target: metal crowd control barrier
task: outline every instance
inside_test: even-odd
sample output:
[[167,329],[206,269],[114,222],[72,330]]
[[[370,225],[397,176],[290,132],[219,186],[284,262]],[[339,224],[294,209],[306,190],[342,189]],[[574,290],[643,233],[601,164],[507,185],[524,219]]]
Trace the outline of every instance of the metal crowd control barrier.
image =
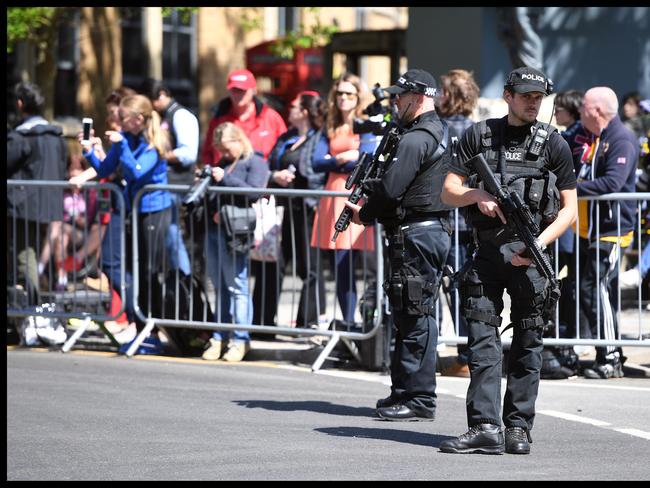
[[[266,323],[255,324],[251,321],[245,324],[212,320],[205,306],[195,314],[193,304],[185,314],[189,318],[183,319],[178,298],[174,299],[179,288],[179,265],[168,266],[168,256],[164,257],[162,263],[149,263],[144,267],[138,250],[141,228],[138,224],[141,216],[138,210],[140,201],[146,192],[164,190],[177,194],[185,195],[191,187],[184,185],[146,185],[135,196],[132,218],[132,239],[134,283],[134,303],[136,315],[146,324],[125,354],[131,357],[154,326],[227,331],[247,331],[251,333],[260,333],[299,336],[318,336],[330,338],[327,345],[312,366],[313,370],[318,370],[340,340],[357,360],[361,361],[360,353],[353,341],[365,341],[374,337],[382,323],[384,302],[382,285],[384,271],[380,225],[375,228],[373,245],[374,251],[370,253],[370,265],[375,271],[375,277],[380,277],[369,284],[366,272],[368,255],[363,260],[364,275],[359,281],[353,273],[351,279],[361,282],[363,290],[357,297],[366,296],[367,286],[372,286],[375,303],[371,327],[367,330],[358,330],[350,323],[341,330],[317,327],[281,325],[278,312],[278,326]],[[244,207],[250,206],[249,197],[272,196],[276,199],[288,198],[284,219],[291,218],[297,205],[301,205],[304,215],[306,206],[305,198],[318,199],[324,197],[347,197],[349,192],[317,191],[261,188],[209,187],[207,193],[217,199],[217,208],[234,203],[236,198],[245,201]],[[186,219],[185,238],[191,251],[200,248],[200,252],[189,251],[190,266],[191,270],[200,269],[204,278],[207,273],[203,263],[197,266],[197,261],[208,260],[215,250],[203,246],[202,240],[208,231],[210,216],[204,198],[201,205],[193,210]],[[291,317],[295,317],[296,250],[292,240],[291,258],[293,283]],[[336,293],[332,293],[325,324],[335,322],[337,306]],[[216,316],[222,316],[219,284],[214,284]],[[141,284],[146,281],[156,287],[163,282],[159,291],[141,290]],[[276,297],[267,296],[265,286],[260,300],[279,299],[282,290],[276,290]],[[174,209],[181,217],[184,211],[179,199],[174,199]],[[248,290],[250,294],[251,261],[250,252],[247,256],[248,264]],[[292,219],[290,231],[293,238],[299,228]],[[139,276],[143,268],[149,275],[145,281]],[[324,278],[321,273],[316,280],[316,289]],[[308,228],[307,245],[311,236],[311,226]],[[172,276],[172,283],[166,283],[166,276]],[[191,283],[189,297],[194,296]],[[316,259],[322,259],[322,253],[318,253]],[[309,261],[307,256],[307,269],[311,269]],[[174,291],[166,295],[168,287]],[[159,297],[155,296],[158,291],[162,292]],[[265,278],[257,275],[256,280]],[[333,234],[333,227],[327,230]],[[317,263],[317,269],[324,263]],[[254,303],[257,308],[262,303]],[[316,311],[320,310],[317,302]],[[304,254],[310,256],[308,250]]]
[[[59,222],[29,221],[18,217],[31,212],[30,207],[40,208],[46,192],[56,192],[61,197],[63,217],[63,190],[72,188],[67,182],[7,180],[8,201],[16,201],[16,195],[31,188],[39,189],[35,198],[25,198],[14,208],[8,208],[7,229],[8,242],[7,263],[7,317],[23,317],[37,315],[66,319],[79,318],[83,323],[61,348],[64,352],[70,349],[90,325],[91,320],[97,320],[108,338],[117,345],[112,335],[103,325],[102,321],[115,319],[125,309],[125,218],[123,196],[118,187],[111,184],[87,183],[80,194],[86,202],[91,192],[95,191],[101,206],[112,200],[118,224],[121,281],[118,286],[123,305],[116,315],[107,316],[106,305],[111,296],[89,286],[88,281],[79,283],[83,273],[74,266],[68,274],[73,285],[59,290],[56,285],[56,259],[49,258],[44,275],[47,279],[33,278],[34,269],[44,252],[52,253],[57,241],[53,231]],[[293,285],[289,318],[278,311],[278,325],[264,324],[238,324],[213,321],[213,311],[221,315],[219,297],[213,298],[216,307],[210,308],[208,296],[201,297],[198,314],[191,282],[187,305],[180,302],[179,287],[180,277],[178,265],[175,270],[171,293],[173,304],[168,299],[165,304],[173,312],[156,314],[152,306],[152,290],[148,289],[146,311],[141,308],[138,299],[140,293],[138,203],[145,192],[163,189],[183,196],[190,187],[183,185],[147,185],[136,196],[132,218],[133,287],[135,312],[146,325],[127,352],[130,357],[154,326],[228,331],[243,330],[255,333],[326,337],[330,340],[311,368],[316,371],[330,355],[340,340],[360,362],[360,353],[354,341],[367,341],[376,337],[381,327],[391,328],[385,319],[391,316],[381,285],[384,277],[383,243],[380,226],[375,227],[371,267],[375,272],[373,282],[366,269],[367,257],[363,260],[361,280],[357,269],[351,279],[363,283],[363,297],[370,288],[374,295],[371,326],[361,317],[364,327],[360,329],[354,324],[344,324],[342,330],[335,326],[331,328],[292,326],[290,322],[296,315],[295,297],[297,289],[296,252],[293,241],[297,227],[292,221],[291,276]],[[619,324],[617,339],[601,338],[600,323],[596,324],[596,338],[581,337],[578,324],[572,337],[566,337],[557,326],[552,336],[543,339],[547,345],[634,346],[650,346],[650,321],[642,306],[642,290],[640,282],[636,290],[637,329],[631,335],[629,311],[622,324],[622,292],[620,286],[616,289],[617,297],[616,318]],[[305,198],[346,197],[346,192],[275,189],[223,188],[208,188],[218,200],[218,206],[233,203],[233,199],[272,194],[276,199],[289,198],[287,209],[305,208]],[[647,220],[642,228],[643,213],[648,213],[649,193],[633,193],[579,198],[588,201],[611,201],[610,209],[618,219],[617,246],[619,275],[621,270],[620,221],[620,201],[629,200],[636,201],[635,250],[640,259],[642,252],[642,237],[649,233]],[[441,329],[439,344],[465,344],[468,338],[459,333],[461,308],[457,290],[444,288],[441,297],[446,297],[450,310],[447,314],[442,303],[437,308],[437,318]],[[209,217],[205,204],[185,232],[191,248],[191,267],[205,271],[201,256],[206,251],[204,242]],[[325,278],[326,273],[320,273],[317,279],[327,283],[324,308],[329,308],[324,325],[337,325],[338,307],[336,287],[332,290],[332,281],[336,281],[336,266],[333,280]],[[580,258],[580,237],[575,235],[575,324],[580,322],[579,290],[580,274],[577,264]],[[75,242],[87,242],[99,221],[99,211],[92,222],[86,222]],[[451,242],[459,256],[458,209],[455,213],[455,233]],[[55,303],[56,311],[36,310],[42,303]],[[159,282],[167,270],[150,268]],[[180,318],[182,305],[190,308],[189,320]],[[555,271],[560,274],[557,241],[555,247]],[[83,262],[82,271],[92,265],[87,257]],[[100,270],[104,259],[100,254],[96,265]],[[183,212],[178,199],[174,204],[176,211]],[[262,300],[270,298],[264,285]],[[248,257],[249,281],[251,277],[251,259]],[[510,344],[510,337],[502,337],[503,344]],[[283,295],[281,289],[276,291],[276,301]],[[594,235],[601,235],[596,221]],[[318,253],[318,259],[325,261],[324,253]],[[463,263],[458,260],[453,267],[458,269]],[[554,322],[560,324],[559,309]],[[263,273],[254,280],[264,280]],[[598,301],[599,310],[606,305]],[[286,216],[294,218],[291,209]],[[450,295],[455,295],[456,301],[450,300]]]
[[[616,319],[618,324],[617,339],[606,339],[601,337],[600,318],[603,307],[610,305],[601,303],[600,294],[597,294],[598,308],[596,331],[596,337],[586,338],[580,336],[580,270],[578,264],[580,260],[580,234],[576,231],[574,244],[575,248],[574,254],[575,259],[567,264],[576,268],[575,287],[575,334],[571,337],[560,337],[560,327],[555,327],[553,336],[544,338],[544,344],[552,346],[560,345],[577,346],[621,346],[650,347],[650,311],[642,310],[642,282],[638,284],[636,291],[637,326],[632,338],[623,338],[623,329],[621,309],[621,289],[619,281],[616,291],[617,295]],[[650,224],[647,220],[642,228],[643,215],[649,215],[650,193],[614,193],[600,196],[578,198],[583,201],[608,201],[614,203],[610,207],[617,219],[617,265],[620,277],[622,256],[621,251],[620,201],[636,201],[636,222],[634,228],[634,240],[636,252],[640,261],[642,252],[642,239],[645,234],[645,245],[650,245]],[[451,326],[444,327],[437,341],[441,344],[467,344],[467,337],[459,335],[460,313],[458,290],[454,288],[451,293],[455,294],[455,307],[450,306],[453,301],[447,296],[451,317]],[[456,256],[458,256],[458,209],[455,209],[455,243],[452,235],[452,245],[456,245]],[[556,275],[560,273],[558,259],[559,247],[557,239],[554,243],[554,262]],[[596,206],[596,219],[593,235],[600,237],[599,220],[600,206]],[[596,275],[600,277],[599,266],[599,248],[597,248]],[[505,346],[511,344],[511,337],[501,337]],[[555,324],[560,324],[559,306],[555,314]],[[580,217],[574,227],[580,230]],[[562,293],[570,293],[572,290],[562,289]],[[458,263],[454,266],[455,270],[464,263]],[[626,323],[625,328],[629,329],[630,324]]]
[[[115,346],[120,345],[102,322],[118,318],[125,309],[125,278],[124,202],[122,192],[115,184],[86,183],[78,192],[66,181],[24,180],[7,180],[8,207],[7,212],[7,317],[41,316],[64,319],[79,318],[81,323],[74,333],[66,339],[60,350],[67,352],[89,327],[92,320],[96,320],[104,333]],[[111,284],[105,280],[102,270],[106,258],[100,252],[103,232],[108,224],[105,217],[107,213],[117,215],[112,225],[119,234],[119,250],[109,246],[110,255],[119,256],[119,263],[112,262],[112,266],[119,266],[121,279],[115,288],[120,290],[122,305],[117,313],[109,315],[112,296]],[[49,208],[49,198],[60,200],[61,208]],[[46,303],[55,306],[53,311],[40,306]],[[51,216],[48,220],[40,220],[43,212]],[[74,259],[76,253],[82,253],[84,260]],[[39,263],[42,263],[43,273],[38,273]],[[64,189],[70,190],[64,200]]]

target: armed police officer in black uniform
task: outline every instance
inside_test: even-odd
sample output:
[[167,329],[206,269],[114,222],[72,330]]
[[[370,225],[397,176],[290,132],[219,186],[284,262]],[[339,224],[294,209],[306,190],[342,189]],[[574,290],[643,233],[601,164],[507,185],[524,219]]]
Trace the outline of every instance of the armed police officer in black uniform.
[[451,227],[449,221],[450,207],[442,204],[440,198],[443,180],[450,166],[448,127],[435,113],[434,98],[437,88],[432,74],[419,69],[411,69],[401,76],[395,84],[385,89],[396,97],[400,123],[404,129],[392,160],[386,162],[385,172],[373,188],[363,207],[346,202],[355,212],[351,220],[356,223],[369,224],[376,219],[385,226],[388,243],[390,266],[390,279],[385,284],[397,332],[391,366],[391,395],[377,402],[377,415],[384,420],[433,420],[436,407],[436,353],[438,326],[435,316],[435,306],[443,268],[449,251]]
[[[534,69],[523,67],[510,72],[502,95],[508,105],[508,115],[500,119],[489,119],[469,128],[459,142],[458,157],[445,181],[442,198],[446,203],[461,207],[470,205],[468,215],[474,227],[477,249],[470,267],[460,279],[461,295],[469,330],[468,339],[471,378],[466,400],[469,431],[455,439],[443,441],[439,447],[443,452],[500,454],[504,452],[519,454],[529,453],[542,358],[543,311],[552,293],[551,280],[546,278],[526,255],[530,252],[510,225],[494,197],[484,189],[475,172],[472,157],[483,154],[496,180],[518,194],[529,208],[534,222],[531,227],[539,226],[540,232],[533,244],[543,257],[546,248],[575,221],[577,213],[576,183],[570,149],[555,128],[536,120],[543,97],[552,92],[552,83],[544,74]],[[513,336],[507,364],[507,384],[503,407],[505,438],[500,426],[502,355],[500,333],[503,288],[510,294]]]

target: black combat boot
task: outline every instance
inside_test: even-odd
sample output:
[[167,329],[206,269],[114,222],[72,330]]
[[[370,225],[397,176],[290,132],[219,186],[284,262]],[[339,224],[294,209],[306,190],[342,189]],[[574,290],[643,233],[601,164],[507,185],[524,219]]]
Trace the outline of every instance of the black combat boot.
[[397,403],[398,403],[399,400],[391,395],[387,397],[382,399],[377,400],[376,405],[376,409],[389,407]]
[[493,424],[478,424],[470,427],[469,431],[454,439],[446,440],[440,444],[440,451],[448,453],[471,453],[494,454],[503,454],[505,449],[504,437],[499,425]]
[[434,413],[430,411],[417,411],[405,404],[398,402],[389,406],[377,409],[376,413],[379,418],[383,420],[394,421],[433,421],[435,417]]
[[509,427],[505,429],[505,449],[507,453],[516,454],[530,454],[530,443],[532,443],[532,438],[527,430],[521,427]]

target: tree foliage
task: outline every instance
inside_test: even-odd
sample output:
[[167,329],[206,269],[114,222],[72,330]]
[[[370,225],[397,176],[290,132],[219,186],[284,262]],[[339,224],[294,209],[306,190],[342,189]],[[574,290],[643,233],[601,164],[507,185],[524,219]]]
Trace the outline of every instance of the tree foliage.
[[37,47],[40,60],[42,52],[52,45],[52,36],[56,36],[58,27],[60,22],[72,9],[72,7],[7,7],[7,53],[11,53],[18,42],[23,41],[30,43]]
[[320,7],[306,7],[307,11],[315,14],[315,24],[307,26],[301,22],[298,29],[290,32],[284,37],[278,40],[272,45],[270,49],[273,54],[280,57],[289,59],[293,58],[295,49],[321,46],[329,43],[333,34],[338,31],[338,27],[334,25],[323,25],[318,14]]
[[167,17],[171,15],[175,10],[179,16],[181,21],[186,24],[190,22],[192,14],[198,12],[198,7],[162,7],[162,16]]

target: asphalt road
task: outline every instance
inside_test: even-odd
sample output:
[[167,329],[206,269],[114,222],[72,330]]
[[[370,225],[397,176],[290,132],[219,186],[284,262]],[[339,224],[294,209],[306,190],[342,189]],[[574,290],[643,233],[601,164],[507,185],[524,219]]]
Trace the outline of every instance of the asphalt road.
[[67,353],[22,349],[7,349],[7,480],[601,480],[647,480],[650,476],[648,453],[650,446],[650,382],[643,377],[601,381],[586,380],[542,381],[530,456],[446,455],[437,449],[441,441],[466,431],[464,396],[468,379],[438,377],[438,408],[435,422],[392,423],[373,419],[374,402],[388,393],[387,376],[327,369],[315,374],[306,368],[263,362],[230,364],[164,357],[137,357],[130,359],[109,353],[74,351]]

